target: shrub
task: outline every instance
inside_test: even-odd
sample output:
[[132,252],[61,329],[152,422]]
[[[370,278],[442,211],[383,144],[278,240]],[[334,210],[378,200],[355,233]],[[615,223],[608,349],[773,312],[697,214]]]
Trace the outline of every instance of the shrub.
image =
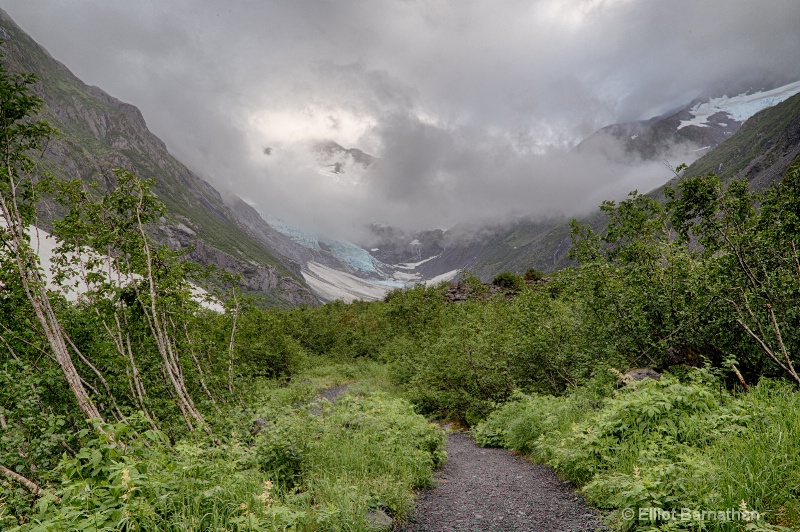
[[[649,530],[666,525],[660,521],[622,520],[622,508],[699,509],[738,509],[745,506],[766,516],[760,523],[750,523],[748,530],[778,530],[774,525],[795,529],[800,521],[800,459],[795,449],[800,445],[800,397],[788,384],[765,380],[740,397],[731,396],[708,370],[690,370],[681,380],[665,373],[659,381],[648,380],[611,392],[610,379],[597,379],[563,397],[517,394],[472,431],[481,445],[498,445],[520,451],[550,465],[579,486],[591,504],[610,510],[609,518],[618,530]],[[743,530],[746,523],[705,522],[703,530]]]
[[528,268],[524,274],[524,280],[528,282],[532,282],[541,280],[544,278],[544,274],[540,271],[534,268]]
[[516,292],[522,290],[525,284],[523,279],[520,275],[507,271],[499,274],[493,279],[492,284],[506,290]]

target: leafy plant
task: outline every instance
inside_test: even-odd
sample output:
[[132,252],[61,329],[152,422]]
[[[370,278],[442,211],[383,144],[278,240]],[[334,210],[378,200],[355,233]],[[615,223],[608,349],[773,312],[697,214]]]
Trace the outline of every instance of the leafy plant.
[[508,291],[517,292],[521,290],[525,285],[525,281],[522,276],[508,271],[499,273],[492,281],[492,284]]

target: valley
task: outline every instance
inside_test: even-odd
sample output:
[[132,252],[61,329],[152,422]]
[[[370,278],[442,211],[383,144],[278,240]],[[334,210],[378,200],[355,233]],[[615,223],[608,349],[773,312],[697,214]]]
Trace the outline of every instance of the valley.
[[[587,117],[582,138],[530,139],[544,106],[525,106],[522,91],[503,94],[516,105],[508,130],[499,126],[498,103],[453,114],[416,103],[430,93],[404,85],[386,70],[366,70],[363,61],[316,64],[330,98],[342,98],[334,113],[288,66],[267,73],[292,79],[288,92],[304,101],[302,112],[290,114],[278,85],[268,95],[278,103],[242,120],[234,103],[256,98],[240,79],[214,79],[209,92],[235,94],[222,114],[234,125],[213,139],[242,157],[192,169],[172,155],[172,146],[209,162],[222,153],[202,142],[205,132],[179,128],[199,151],[163,141],[150,130],[143,111],[83,82],[0,9],[0,322],[0,530],[384,531],[411,530],[685,530],[779,532],[800,529],[800,361],[800,83],[795,75],[762,73],[667,92],[670,102],[646,103],[599,130]],[[180,55],[186,42],[206,42],[208,35],[181,30],[166,36],[154,27],[153,50],[168,50],[155,71],[187,79],[181,97],[191,101],[191,58]],[[448,102],[490,93],[485,76],[446,90]],[[572,14],[567,26],[608,8],[599,2]],[[435,11],[425,11],[426,25],[453,32]],[[555,84],[564,98],[574,95],[576,77]],[[289,33],[308,26],[289,24],[277,10],[258,21],[282,20]],[[370,90],[353,91],[349,82],[362,75]],[[235,6],[212,13],[222,27]],[[405,40],[389,54],[401,64],[401,49],[416,45]],[[491,109],[484,131],[470,121]],[[558,186],[535,180],[551,171]],[[485,52],[476,50],[466,63],[480,63]],[[386,204],[348,215],[382,198]],[[325,36],[339,31],[325,19]],[[583,204],[608,190],[595,206]]]

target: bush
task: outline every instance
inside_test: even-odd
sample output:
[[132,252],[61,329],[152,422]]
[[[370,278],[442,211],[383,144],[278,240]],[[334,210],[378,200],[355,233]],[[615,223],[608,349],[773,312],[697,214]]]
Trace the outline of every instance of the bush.
[[502,272],[493,279],[492,284],[506,290],[516,292],[521,290],[525,285],[524,279],[520,275],[510,272]]
[[540,271],[534,268],[529,268],[524,274],[524,280],[527,282],[532,282],[541,280],[544,278],[544,274]]
[[0,481],[0,527],[16,531],[78,530],[364,530],[364,516],[371,507],[386,506],[393,515],[401,519],[411,509],[416,488],[433,486],[433,470],[446,460],[444,431],[415,413],[409,402],[377,392],[363,397],[341,397],[335,406],[325,402],[316,416],[311,414],[308,403],[280,406],[272,402],[261,414],[268,423],[257,436],[235,431],[210,437],[200,433],[171,445],[163,432],[151,429],[142,416],[114,425],[99,425],[78,435],[87,442],[74,456],[63,458],[56,469],[62,481],[39,498],[34,508],[19,520],[6,512],[6,486]]

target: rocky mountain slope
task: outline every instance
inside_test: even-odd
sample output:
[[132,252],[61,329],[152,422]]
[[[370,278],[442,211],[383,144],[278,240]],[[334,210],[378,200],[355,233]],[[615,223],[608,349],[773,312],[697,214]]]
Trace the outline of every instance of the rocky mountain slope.
[[[298,266],[263,244],[225,203],[217,191],[169,154],[164,143],[149,131],[142,115],[136,107],[118,100],[96,87],[86,85],[19,28],[7,14],[0,10],[0,35],[4,63],[10,72],[34,72],[40,80],[32,90],[45,101],[43,117],[60,132],[49,144],[42,163],[44,169],[61,178],[79,178],[107,189],[114,181],[113,168],[125,168],[142,177],[155,179],[155,192],[168,208],[168,215],[155,230],[156,236],[174,247],[189,249],[189,258],[204,264],[213,264],[242,275],[244,289],[264,297],[269,305],[315,304],[317,300],[303,280]],[[41,220],[44,227],[48,224],[46,212]]]
[[736,134],[690,166],[686,172],[690,175],[699,175],[710,171],[716,173],[725,180],[745,177],[753,188],[762,189],[783,177],[789,167],[795,164],[800,164],[800,93],[780,103],[757,113],[745,122]]

